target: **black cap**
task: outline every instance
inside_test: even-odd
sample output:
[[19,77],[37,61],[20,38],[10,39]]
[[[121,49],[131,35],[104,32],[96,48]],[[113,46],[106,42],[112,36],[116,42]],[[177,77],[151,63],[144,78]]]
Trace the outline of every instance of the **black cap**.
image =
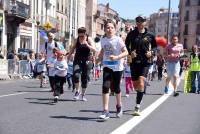
[[139,23],[147,21],[146,20],[146,18],[141,16],[139,16],[135,18],[136,22]]

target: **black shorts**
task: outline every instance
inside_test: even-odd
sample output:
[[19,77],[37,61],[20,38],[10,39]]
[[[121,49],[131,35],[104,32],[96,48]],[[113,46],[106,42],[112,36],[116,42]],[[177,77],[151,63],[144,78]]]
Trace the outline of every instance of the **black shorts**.
[[103,93],[107,93],[109,92],[109,88],[110,89],[116,93],[117,94],[121,92],[120,83],[122,75],[122,72],[124,71],[113,71],[112,69],[105,67],[103,69]]
[[149,67],[147,66],[142,66],[138,65],[136,66],[137,65],[133,65],[130,67],[131,71],[131,76],[133,81],[134,81],[138,80],[140,76],[142,76],[146,78],[148,73]]

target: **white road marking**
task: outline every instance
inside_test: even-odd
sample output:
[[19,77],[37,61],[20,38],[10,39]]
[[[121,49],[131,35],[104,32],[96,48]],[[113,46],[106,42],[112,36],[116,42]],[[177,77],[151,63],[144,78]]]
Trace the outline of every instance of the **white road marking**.
[[24,94],[29,93],[27,92],[20,92],[22,93],[9,94],[5,95],[1,95],[0,98],[11,96],[14,96]]
[[[4,95],[1,95],[0,98],[12,96],[20,95],[28,93],[31,93],[29,92],[20,92],[22,93],[17,93]],[[41,89],[43,90],[38,90],[41,91],[49,91],[51,89]]]
[[[137,125],[149,115],[157,108],[173,93],[173,89],[171,84],[169,84],[169,90],[170,88],[169,92],[170,91],[167,95],[163,95],[157,100],[141,112],[141,116],[135,116],[131,118],[131,119],[126,122],[110,133],[111,134],[127,134],[129,132]],[[178,83],[177,86],[180,82],[180,80],[178,80]]]

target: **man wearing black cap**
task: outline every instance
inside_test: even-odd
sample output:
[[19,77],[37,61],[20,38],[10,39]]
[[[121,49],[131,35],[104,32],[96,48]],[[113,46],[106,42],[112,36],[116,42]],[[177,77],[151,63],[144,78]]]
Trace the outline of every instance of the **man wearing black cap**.
[[130,64],[131,73],[132,79],[134,83],[134,87],[137,92],[135,110],[133,114],[135,116],[139,116],[140,114],[139,110],[140,108],[140,104],[142,100],[144,92],[145,80],[146,79],[150,63],[151,65],[152,63],[152,54],[156,47],[156,42],[155,37],[152,33],[148,32],[146,28],[145,27],[146,22],[146,18],[142,17],[143,16],[140,16],[136,17],[136,23],[137,25],[134,30],[129,33],[128,33],[125,43],[129,53],[128,60],[128,61]]

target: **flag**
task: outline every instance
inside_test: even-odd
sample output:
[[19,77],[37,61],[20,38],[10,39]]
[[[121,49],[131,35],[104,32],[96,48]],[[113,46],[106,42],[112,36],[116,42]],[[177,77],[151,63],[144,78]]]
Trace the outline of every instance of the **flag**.
[[42,30],[39,30],[40,34],[40,36],[44,39],[45,39],[46,42],[48,39],[48,37],[46,31]]

